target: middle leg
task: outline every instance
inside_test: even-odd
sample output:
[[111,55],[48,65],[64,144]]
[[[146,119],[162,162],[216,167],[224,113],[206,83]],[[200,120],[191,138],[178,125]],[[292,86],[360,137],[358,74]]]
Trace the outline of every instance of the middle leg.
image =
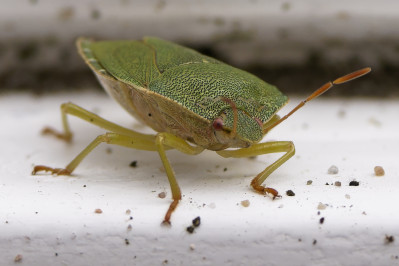
[[156,137],[156,143],[158,150],[159,155],[162,161],[170,184],[172,193],[172,198],[173,200],[165,216],[163,223],[166,224],[170,224],[170,219],[171,215],[177,206],[179,201],[181,200],[181,192],[178,184],[176,180],[174,172],[166,155],[165,150],[165,146],[173,148],[178,150],[186,154],[193,155],[198,154],[203,151],[203,147],[189,145],[186,141],[172,134],[168,133],[159,133]]
[[275,141],[273,142],[258,143],[249,147],[235,150],[225,150],[217,151],[218,154],[225,158],[232,157],[237,158],[254,156],[263,154],[285,152],[285,154],[278,159],[255,177],[251,182],[251,185],[254,189],[256,191],[263,194],[269,193],[273,195],[273,198],[279,196],[277,191],[275,189],[266,187],[262,185],[268,176],[284,163],[295,154],[295,149],[294,144],[290,141]]

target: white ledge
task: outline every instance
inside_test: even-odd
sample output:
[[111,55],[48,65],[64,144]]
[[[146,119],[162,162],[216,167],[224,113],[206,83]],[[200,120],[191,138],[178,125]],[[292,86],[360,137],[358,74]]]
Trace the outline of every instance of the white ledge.
[[[205,152],[197,156],[187,156],[175,151],[168,152],[184,197],[173,215],[171,228],[159,225],[170,203],[169,185],[157,154],[113,146],[101,145],[78,167],[73,177],[31,176],[32,166],[40,163],[62,168],[96,136],[103,131],[75,118],[70,118],[71,128],[75,134],[73,145],[68,145],[52,138],[39,135],[45,124],[60,128],[59,104],[70,101],[97,113],[105,118],[141,131],[150,132],[136,122],[106,95],[93,92],[85,92],[78,94],[61,94],[38,97],[26,94],[2,95],[0,99],[1,148],[0,185],[0,259],[3,265],[14,265],[14,258],[20,253],[23,265],[158,265],[165,263],[172,265],[310,265],[391,265],[398,262],[399,213],[397,208],[399,180],[398,153],[399,147],[398,100],[375,100],[317,99],[271,132],[264,140],[294,140],[297,154],[268,178],[266,184],[277,189],[284,197],[274,201],[252,191],[249,185],[252,178],[279,155],[261,155],[254,159],[224,159],[211,152]],[[197,215],[201,217],[201,225],[190,235],[185,229]],[[383,166],[386,173],[381,177],[375,176],[373,168],[377,165]],[[334,176],[326,173],[331,165],[336,165],[340,172]],[[281,114],[288,112],[300,99],[294,98]],[[397,237],[393,243],[386,243],[385,235]],[[293,197],[286,196],[285,191],[291,189],[296,193]],[[348,186],[351,180],[360,181],[360,186]],[[249,200],[250,207],[240,205],[242,200]],[[167,197],[162,199],[157,196],[161,192],[167,192]],[[128,165],[137,159],[137,167],[133,168]],[[336,180],[342,182],[340,187],[333,185]],[[317,209],[321,202],[326,209]],[[94,212],[98,208],[102,210],[101,215]],[[314,182],[307,186],[308,179]]]

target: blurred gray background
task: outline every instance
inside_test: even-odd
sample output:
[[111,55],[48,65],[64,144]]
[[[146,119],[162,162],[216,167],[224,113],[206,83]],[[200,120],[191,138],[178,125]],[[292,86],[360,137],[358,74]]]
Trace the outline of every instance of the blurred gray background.
[[327,95],[399,97],[399,2],[393,0],[371,1],[367,0],[325,1],[316,0],[300,1],[278,1],[198,0],[146,1],[120,0],[114,1],[98,0],[63,1],[49,0],[0,0],[0,91],[32,90],[38,93],[60,90],[79,90],[83,88],[101,89],[93,75],[77,54],[74,42],[79,35],[99,39],[140,39],[145,35],[156,36],[194,48],[206,54],[248,71],[277,86],[287,94],[308,94],[326,81],[366,66],[374,68],[372,74],[360,80],[354,85],[346,85],[331,91]]

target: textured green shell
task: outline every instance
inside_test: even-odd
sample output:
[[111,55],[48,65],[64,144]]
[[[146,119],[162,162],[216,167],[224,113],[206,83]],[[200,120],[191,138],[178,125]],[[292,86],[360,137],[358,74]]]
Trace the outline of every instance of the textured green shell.
[[231,104],[226,99],[234,103],[238,111],[237,133],[243,138],[253,141],[259,141],[263,136],[262,131],[255,119],[265,122],[269,120],[289,99],[275,87],[249,73],[223,63],[217,60],[203,55],[191,49],[166,41],[148,36],[141,41],[110,41],[88,42],[85,51],[93,54],[85,55],[89,58],[95,58],[99,64],[98,68],[106,71],[111,76],[120,81],[136,87],[144,88],[164,96],[205,119],[211,122],[225,110],[227,114],[225,123],[226,127],[232,128],[234,115],[231,109]]

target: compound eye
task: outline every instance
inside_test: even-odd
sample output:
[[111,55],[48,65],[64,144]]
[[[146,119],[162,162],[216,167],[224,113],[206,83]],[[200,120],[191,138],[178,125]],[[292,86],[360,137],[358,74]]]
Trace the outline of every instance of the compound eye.
[[217,118],[213,121],[213,128],[217,131],[223,130],[223,124],[224,126],[223,119],[219,117]]

